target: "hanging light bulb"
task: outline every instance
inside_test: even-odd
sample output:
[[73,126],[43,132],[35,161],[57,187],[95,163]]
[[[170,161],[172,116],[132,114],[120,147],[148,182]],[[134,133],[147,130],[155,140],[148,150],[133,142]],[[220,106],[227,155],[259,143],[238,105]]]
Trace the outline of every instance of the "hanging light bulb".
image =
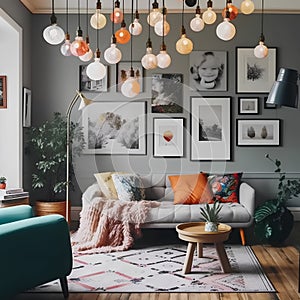
[[71,56],[72,54],[70,49],[71,47],[70,38],[70,34],[68,32],[68,14],[69,8],[68,10],[69,5],[68,4],[68,0],[66,0],[66,28],[65,41],[63,45],[61,45],[60,50],[61,54],[65,56]]
[[148,40],[146,44],[146,53],[142,58],[141,62],[143,67],[148,70],[151,69],[155,69],[157,66],[157,57],[152,52],[152,43],[149,37]]
[[121,28],[120,29],[116,31],[115,35],[116,37],[117,43],[124,44],[128,43],[130,40],[131,36],[129,32],[126,28],[126,24],[124,20],[123,20],[121,24]]
[[264,0],[262,0],[262,4],[261,19],[261,33],[260,37],[259,44],[255,47],[254,52],[255,57],[260,58],[265,58],[268,54],[268,49],[264,43],[265,41],[264,32],[263,34],[264,10]]
[[71,47],[71,53],[75,56],[81,56],[85,54],[89,51],[89,48],[85,41],[83,39],[82,35],[83,35],[82,31],[80,27],[78,27],[77,34],[74,41],[72,42]]
[[63,45],[62,44],[60,50],[62,54],[62,55],[66,56],[70,56],[72,55],[71,50],[70,36],[67,32],[65,36],[65,41]]
[[181,37],[176,43],[176,49],[178,53],[183,54],[188,54],[192,52],[193,48],[193,42],[189,39],[186,36],[186,31],[184,27],[185,26],[182,26],[181,33]]
[[90,23],[93,28],[96,29],[101,29],[105,27],[107,20],[106,22],[106,18],[101,12],[101,4],[100,0],[97,0],[96,7],[96,12],[94,13],[90,19]]
[[147,21],[150,26],[154,27],[156,23],[162,20],[163,16],[161,12],[159,10],[157,0],[154,0],[153,4],[152,2],[152,12],[149,13],[147,17]]
[[236,34],[236,30],[235,26],[231,23],[229,17],[230,13],[228,9],[226,11],[226,16],[222,22],[217,26],[216,31],[217,36],[222,40],[227,41],[231,40],[235,35]]
[[201,12],[199,4],[199,0],[198,0],[198,4],[196,8],[196,11],[195,16],[190,22],[190,28],[195,32],[199,32],[204,29],[205,24],[203,20],[201,18]]
[[247,15],[252,13],[253,12],[255,8],[254,4],[252,0],[243,0],[243,3],[242,1],[240,9],[242,13]]
[[120,2],[117,0],[115,2],[115,7],[113,11],[110,16],[111,21],[115,23],[121,23],[123,19],[124,18],[123,13],[120,8]]
[[235,19],[237,17],[238,13],[238,8],[232,4],[232,0],[227,0],[226,7],[223,9],[222,14],[223,18],[226,18],[226,11],[229,10],[229,18],[231,21]]
[[54,12],[54,0],[52,0],[52,14],[50,18],[51,24],[44,29],[43,33],[43,37],[47,43],[51,44],[52,45],[57,45],[64,41],[65,35],[65,34],[63,30],[60,26],[57,25],[57,19]]
[[203,20],[205,23],[210,25],[214,23],[215,22],[217,18],[216,14],[213,10],[212,6],[213,4],[211,0],[208,0],[207,3],[207,9],[203,14],[202,16]]
[[116,43],[116,39],[115,35],[113,35],[112,40],[111,46],[107,49],[105,50],[104,55],[105,60],[110,64],[116,64],[120,61],[122,57],[122,53],[121,52],[117,47]]
[[86,72],[87,76],[92,80],[99,80],[103,79],[106,75],[106,69],[104,65],[100,62],[100,52],[98,47],[95,52],[95,55],[94,62],[90,63],[87,67]]
[[163,18],[155,24],[154,29],[155,33],[159,36],[165,35],[163,36],[165,36],[169,33],[170,29],[170,26],[166,19],[166,15],[167,11],[165,7],[163,7],[163,13],[162,11],[163,17]]
[[132,67],[131,67],[130,71],[130,75],[128,79],[125,80],[121,87],[121,91],[123,95],[129,98],[132,98],[136,96],[140,93],[140,85],[137,78],[134,75],[134,71]]
[[163,69],[169,67],[171,63],[171,58],[169,54],[168,54],[166,50],[166,46],[167,45],[163,44],[161,46],[160,52],[157,56],[157,63],[158,67]]
[[93,57],[93,52],[90,48],[89,43],[89,38],[87,35],[86,39],[86,43],[88,48],[88,51],[83,55],[79,56],[79,58],[80,60],[85,62],[90,61]]
[[135,18],[133,22],[129,26],[129,32],[133,35],[137,36],[141,34],[142,32],[142,26],[139,21],[139,14],[137,10],[135,13]]

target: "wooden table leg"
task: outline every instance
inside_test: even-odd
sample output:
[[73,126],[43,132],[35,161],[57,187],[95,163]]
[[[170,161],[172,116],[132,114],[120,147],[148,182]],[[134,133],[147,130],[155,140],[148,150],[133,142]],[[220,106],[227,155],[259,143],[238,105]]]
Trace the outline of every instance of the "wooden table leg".
[[198,258],[202,258],[203,256],[203,244],[199,243],[197,243],[197,252]]
[[220,243],[215,243],[215,245],[219,259],[220,259],[221,266],[224,273],[229,273],[231,272],[231,268],[224,246],[222,242]]
[[185,260],[183,268],[183,274],[186,274],[191,272],[191,269],[193,260],[193,256],[196,245],[196,243],[189,242],[188,245]]

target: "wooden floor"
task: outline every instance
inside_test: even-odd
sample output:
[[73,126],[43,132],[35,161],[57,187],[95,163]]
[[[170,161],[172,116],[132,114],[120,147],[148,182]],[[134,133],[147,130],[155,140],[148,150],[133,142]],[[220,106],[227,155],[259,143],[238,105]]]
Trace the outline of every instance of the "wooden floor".
[[[298,268],[299,254],[297,249],[291,246],[279,248],[268,246],[257,245],[252,247],[263,268],[277,291],[277,293],[191,293],[150,293],[134,294],[98,293],[78,293],[70,294],[69,300],[147,300],[194,300],[198,299],[217,300],[224,300],[228,299],[235,300],[271,300],[275,299],[286,300],[293,300],[300,299],[300,295],[298,292]],[[62,294],[54,294],[45,293],[41,294],[21,294],[13,300],[62,300],[63,298]]]

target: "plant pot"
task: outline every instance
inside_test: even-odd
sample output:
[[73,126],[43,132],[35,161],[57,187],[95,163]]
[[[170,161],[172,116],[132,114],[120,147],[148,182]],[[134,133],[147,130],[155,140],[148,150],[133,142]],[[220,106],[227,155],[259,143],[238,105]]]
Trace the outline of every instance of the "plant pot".
[[218,223],[212,222],[206,222],[205,225],[205,231],[208,232],[217,232],[218,230]]
[[0,183],[0,189],[6,189],[6,183]]
[[[37,216],[42,216],[52,214],[59,214],[65,217],[66,219],[66,201],[36,201],[35,207],[35,211]],[[70,212],[70,208],[69,206],[69,210]]]

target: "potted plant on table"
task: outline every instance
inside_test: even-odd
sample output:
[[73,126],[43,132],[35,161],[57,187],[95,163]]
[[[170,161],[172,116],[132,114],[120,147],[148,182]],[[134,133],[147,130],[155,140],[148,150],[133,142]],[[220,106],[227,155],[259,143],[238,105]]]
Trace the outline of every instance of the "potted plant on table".
[[[66,178],[66,161],[67,155],[66,151],[67,141],[67,120],[60,113],[56,112],[51,120],[46,122],[39,126],[35,127],[30,127],[28,132],[29,138],[28,147],[32,156],[34,156],[35,162],[35,169],[32,175],[32,185],[33,189],[40,189],[45,193],[46,199],[38,201],[36,201],[36,215],[43,215],[51,213],[59,213],[65,216],[66,214],[66,205],[64,197],[64,193],[66,190],[67,183]],[[70,140],[71,142],[70,149],[72,149],[73,156],[79,155],[82,151],[85,144],[82,129],[78,124],[71,122],[70,127]],[[71,154],[69,159],[70,165],[70,175],[74,174],[72,166],[72,156]],[[72,182],[69,182],[70,187],[73,187]]]
[[220,219],[219,214],[222,208],[219,201],[215,201],[213,204],[213,205],[206,204],[204,208],[202,207],[200,207],[200,213],[203,218],[204,218],[205,222],[205,231],[212,232],[217,232],[218,230],[218,226]]
[[6,177],[2,176],[0,178],[0,189],[5,189],[6,187],[6,181],[7,181]]
[[273,160],[268,154],[264,156],[276,165],[275,173],[279,173],[279,179],[277,197],[274,199],[268,200],[256,208],[254,216],[255,223],[255,227],[254,229],[255,235],[260,242],[266,242],[272,245],[279,245],[283,243],[289,235],[293,227],[294,221],[293,215],[286,205],[288,200],[299,195],[300,193],[300,180],[290,180],[286,178],[285,172],[281,172],[281,162],[277,159]]

